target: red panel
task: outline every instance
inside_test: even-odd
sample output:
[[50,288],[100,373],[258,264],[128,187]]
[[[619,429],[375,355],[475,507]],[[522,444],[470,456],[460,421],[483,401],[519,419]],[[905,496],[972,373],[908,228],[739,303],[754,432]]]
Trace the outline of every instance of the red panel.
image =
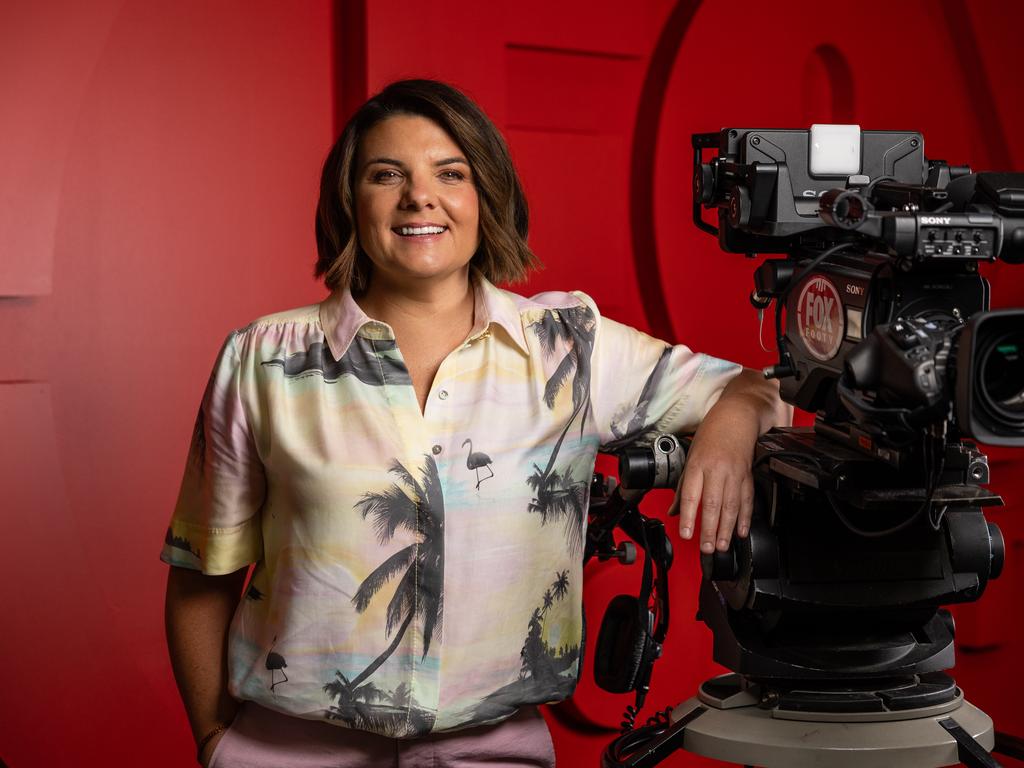
[[[627,134],[632,126],[632,114],[622,106],[632,102],[643,75],[643,59],[640,55],[599,52],[579,52],[572,50],[511,44],[506,47],[507,99],[506,128],[580,134]],[[537,84],[548,79],[552,73],[559,74],[545,89],[538,88]]]
[[[106,675],[117,676],[118,670],[98,640],[108,611],[95,590],[95,576],[86,553],[87,547],[101,545],[105,536],[84,519],[69,513],[68,495],[58,468],[58,424],[54,418],[50,386],[40,383],[0,384],[0,420],[5,434],[0,443],[0,486],[3,490],[6,525],[15,527],[8,531],[4,557],[0,561],[0,601],[5,617],[2,639],[3,657],[9,661],[4,675],[3,758],[13,766],[73,764],[76,751],[102,750],[100,734],[116,725],[108,707],[88,709],[82,692],[107,688]],[[62,723],[61,733],[54,734],[53,723]],[[47,763],[40,761],[43,753],[49,756]]]
[[64,176],[64,160],[87,86],[121,2],[108,0],[85,4],[68,0],[58,0],[41,6],[23,3],[0,3],[0,103],[4,104],[3,137],[0,148],[0,296],[43,295],[51,290],[54,238]]
[[[28,202],[18,212],[35,241],[51,243],[32,259],[53,262],[51,296],[2,304],[0,319],[7,342],[0,377],[46,379],[46,395],[27,400],[26,390],[1,385],[4,511],[18,529],[4,557],[3,603],[9,614],[0,637],[0,653],[8,662],[0,708],[2,758],[16,768],[117,765],[178,766],[191,764],[194,751],[169,668],[163,637],[162,598],[167,569],[157,557],[182,470],[195,410],[216,351],[228,331],[270,311],[319,300],[324,289],[311,278],[315,254],[313,222],[320,166],[333,137],[331,4],[324,0],[286,6],[275,2],[159,3],[132,1],[88,6],[103,24],[83,23],[81,12],[48,4],[19,4],[19,25],[0,26],[0,51],[33,49],[15,75],[0,67],[43,110],[28,118],[43,149],[25,158],[26,172],[0,178],[5,216],[11,188]],[[0,227],[0,265],[8,267],[10,229]],[[65,93],[71,113],[55,110]]]

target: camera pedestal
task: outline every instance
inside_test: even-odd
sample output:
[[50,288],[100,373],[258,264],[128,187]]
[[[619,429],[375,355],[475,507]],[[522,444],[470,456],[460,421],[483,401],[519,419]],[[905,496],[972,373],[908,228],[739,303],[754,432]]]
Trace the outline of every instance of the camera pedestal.
[[685,725],[684,750],[723,761],[766,768],[897,768],[934,768],[959,764],[961,744],[950,730],[950,719],[987,751],[995,745],[992,719],[965,700],[959,690],[953,701],[897,712],[782,712],[762,706],[757,686],[747,687],[740,675],[730,674],[708,680],[697,695],[674,708],[670,717],[674,724],[703,707],[705,711]]

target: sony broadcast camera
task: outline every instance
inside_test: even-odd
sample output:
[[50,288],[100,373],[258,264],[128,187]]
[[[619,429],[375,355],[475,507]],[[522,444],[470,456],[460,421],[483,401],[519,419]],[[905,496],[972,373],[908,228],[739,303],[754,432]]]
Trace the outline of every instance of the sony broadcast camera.
[[[1001,570],[1005,551],[1001,534],[981,511],[1002,501],[989,489],[988,459],[975,442],[1024,447],[1024,309],[989,311],[989,284],[979,273],[980,262],[1024,263],[1024,174],[984,173],[926,158],[919,132],[861,131],[858,126],[815,125],[809,130],[728,129],[694,136],[694,224],[717,237],[723,251],[775,255],[757,266],[751,302],[761,313],[773,305],[778,361],[764,373],[779,380],[783,400],[816,415],[813,428],[775,428],[758,440],[753,467],[756,493],[750,532],[723,552],[703,556],[698,615],[714,633],[714,660],[733,672],[706,680],[694,697],[635,726],[668,626],[667,575],[673,552],[660,522],[640,515],[636,504],[651,487],[674,487],[684,467],[688,441],[665,435],[619,452],[619,486],[595,474],[586,556],[633,562],[635,546],[616,542],[611,531],[621,529],[646,552],[640,598],[619,596],[609,605],[595,651],[595,678],[606,691],[638,693],[623,721],[623,732],[601,756],[605,768],[650,768],[679,748],[730,762],[776,766],[949,765],[959,760],[974,768],[998,767],[988,749],[1024,757],[1024,742],[995,732],[991,718],[968,702],[946,671],[953,666],[953,619],[943,605],[976,600]],[[717,211],[717,226],[705,222],[701,210]]]
[[[777,711],[838,713],[907,711],[951,703],[961,693],[944,671],[953,666],[953,622],[941,605],[976,600],[1003,566],[1004,546],[998,527],[986,521],[981,509],[1002,503],[989,489],[989,462],[974,441],[1007,446],[1024,446],[1024,309],[989,311],[990,286],[979,272],[980,262],[1024,262],[1024,173],[980,173],[926,158],[921,133],[860,130],[858,126],[815,125],[809,130],[734,128],[694,136],[694,223],[717,237],[723,251],[775,255],[757,266],[751,302],[762,312],[773,303],[778,362],[764,373],[779,380],[783,400],[817,415],[813,428],[774,429],[758,442],[755,459],[756,504],[750,535],[725,552],[704,556],[699,615],[713,631],[715,660],[734,671],[733,689],[755,685]],[[729,686],[705,695],[714,701],[729,697]],[[717,211],[717,226],[704,221],[701,209]]]

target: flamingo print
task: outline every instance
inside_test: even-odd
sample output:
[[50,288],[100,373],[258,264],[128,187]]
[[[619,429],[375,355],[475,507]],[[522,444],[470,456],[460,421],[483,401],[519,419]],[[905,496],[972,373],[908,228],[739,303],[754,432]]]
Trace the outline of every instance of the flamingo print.
[[[476,490],[479,490],[480,485],[484,480],[489,479],[495,475],[490,467],[492,460],[486,453],[473,451],[472,440],[467,438],[462,445],[464,448],[468,443],[469,447],[469,453],[467,459],[467,468],[475,471],[477,480],[476,486]],[[486,469],[489,473],[489,475],[481,479],[479,472],[481,468]]]
[[[266,669],[271,672],[271,682],[270,689],[273,693],[275,686],[289,680],[284,670],[287,666],[286,662],[283,656],[273,651],[273,648],[276,643],[276,636],[275,636],[270,650],[265,663]],[[282,681],[275,681],[275,672],[280,671],[283,677]]]

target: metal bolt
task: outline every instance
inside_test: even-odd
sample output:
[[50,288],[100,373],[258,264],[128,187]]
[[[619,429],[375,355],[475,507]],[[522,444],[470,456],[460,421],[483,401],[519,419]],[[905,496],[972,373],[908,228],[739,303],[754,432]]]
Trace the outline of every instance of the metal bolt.
[[761,141],[759,137],[756,136],[751,139],[751,143],[756,146],[760,144],[760,140]]

